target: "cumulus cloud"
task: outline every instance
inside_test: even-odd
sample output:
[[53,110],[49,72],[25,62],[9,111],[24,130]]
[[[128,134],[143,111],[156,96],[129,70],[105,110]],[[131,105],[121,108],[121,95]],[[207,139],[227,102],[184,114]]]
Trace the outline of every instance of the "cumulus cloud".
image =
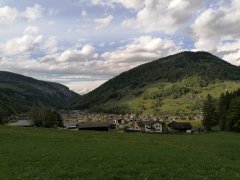
[[192,26],[191,26],[195,41],[194,45],[196,49],[201,50],[209,51],[215,54],[218,54],[231,63],[239,65],[240,64],[239,59],[240,50],[239,52],[240,38],[240,4],[239,0],[232,0],[230,4],[225,4],[222,2],[216,7],[211,7],[202,12],[196,19]]
[[116,63],[137,64],[147,62],[151,60],[157,59],[157,58],[169,55],[180,51],[181,47],[172,40],[157,38],[155,38],[151,36],[140,36],[142,37],[135,38],[132,42],[128,44],[124,47],[122,47],[115,51],[111,52],[106,52],[102,54],[103,59],[107,59]]
[[171,0],[173,1],[164,0],[160,1],[156,0],[145,0],[144,3],[144,7],[139,10],[135,18],[125,19],[122,23],[123,27],[140,29],[149,32],[159,31],[168,34],[172,34],[174,33],[186,24],[191,18],[194,13],[202,7],[201,5],[202,3],[207,0],[202,1],[182,0]]
[[8,6],[3,6],[5,7],[0,7],[0,24],[5,24],[13,22],[17,17],[18,15],[18,11],[14,8],[12,8]]
[[[22,73],[28,72],[35,77],[48,77],[45,79],[56,81],[65,84],[79,92],[83,93],[95,88],[108,79],[124,71],[136,66],[179,51],[182,48],[171,40],[152,37],[150,36],[142,36],[134,39],[128,44],[118,49],[100,54],[96,53],[94,46],[87,44],[83,45],[81,49],[75,48],[69,49],[62,51],[58,48],[58,43],[54,36],[47,38],[39,34],[32,35],[24,34],[23,36],[10,40],[1,46],[6,50],[6,54],[1,58],[0,63],[1,69]],[[38,51],[45,55],[34,57],[31,53],[34,51]],[[82,81],[88,82],[88,84],[85,83],[86,87],[80,82]],[[25,33],[29,30],[35,28],[26,28]],[[55,52],[50,50],[56,47]],[[14,52],[9,50],[14,49]],[[78,84],[73,82],[78,82]]]
[[0,24],[8,24],[13,22],[17,19],[24,19],[28,21],[34,21],[42,17],[43,17],[44,8],[40,5],[38,4],[34,4],[36,5],[26,7],[25,11],[20,11],[15,8],[10,7],[8,6],[0,7]]
[[12,39],[6,42],[5,44],[1,44],[0,46],[2,50],[2,53],[6,55],[17,55],[21,54],[22,55],[26,55],[30,53],[31,52],[35,51],[36,49],[42,41],[42,36],[40,35],[35,36],[29,35],[23,35],[23,36],[15,38]]
[[94,47],[88,44],[86,45],[81,49],[83,50],[67,50],[62,53],[57,59],[57,61],[64,62],[80,61],[85,60],[88,58],[92,58],[94,57],[93,55],[94,51]]
[[99,29],[105,28],[110,24],[114,17],[111,15],[110,15],[104,18],[99,18],[95,19],[95,21],[97,24],[98,25],[94,28]]
[[91,3],[95,5],[100,5],[105,6],[107,5],[113,7],[118,4],[119,4],[126,8],[131,9],[140,9],[144,4],[144,0],[91,0]]
[[39,28],[35,26],[27,26],[24,31],[22,35],[18,37],[15,37],[3,43],[0,43],[0,52],[2,56],[22,56],[27,56],[31,57],[32,55],[37,54],[53,53],[57,52],[57,39],[56,37],[52,37],[44,38],[44,37],[40,32]]
[[30,21],[34,21],[42,17],[43,16],[43,12],[44,10],[41,5],[37,4],[36,4],[31,7],[27,7],[25,11],[20,14],[22,14],[22,18],[23,17]]

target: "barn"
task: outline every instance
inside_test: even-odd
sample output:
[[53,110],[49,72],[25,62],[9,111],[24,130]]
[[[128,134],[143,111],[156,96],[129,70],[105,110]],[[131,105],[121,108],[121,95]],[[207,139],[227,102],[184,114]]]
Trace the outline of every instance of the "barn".
[[77,128],[80,130],[99,131],[109,131],[113,129],[115,129],[115,125],[111,123],[107,122],[81,122],[77,124]]
[[173,121],[169,123],[168,126],[169,130],[171,131],[175,131],[186,132],[187,130],[191,130],[193,128],[191,124],[192,123],[184,122],[179,122]]

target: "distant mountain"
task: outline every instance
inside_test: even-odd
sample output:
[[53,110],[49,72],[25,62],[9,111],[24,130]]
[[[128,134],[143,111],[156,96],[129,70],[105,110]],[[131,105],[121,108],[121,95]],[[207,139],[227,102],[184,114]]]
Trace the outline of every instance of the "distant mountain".
[[229,90],[230,91],[240,87],[237,80],[240,80],[240,68],[230,64],[211,54],[206,52],[183,52],[144,64],[123,73],[108,81],[93,91],[81,97],[76,101],[72,102],[69,107],[81,109],[90,109],[94,111],[115,112],[120,112],[124,113],[128,112],[143,113],[147,114],[166,113],[177,114],[181,113],[185,114],[200,113],[201,100],[209,93],[217,95],[223,91]]
[[37,80],[32,78],[17,74],[3,71],[0,71],[0,108],[9,113],[18,113],[27,111],[33,106],[43,105],[46,106],[58,107],[64,103],[78,97],[79,95],[70,90],[66,86],[56,83]]

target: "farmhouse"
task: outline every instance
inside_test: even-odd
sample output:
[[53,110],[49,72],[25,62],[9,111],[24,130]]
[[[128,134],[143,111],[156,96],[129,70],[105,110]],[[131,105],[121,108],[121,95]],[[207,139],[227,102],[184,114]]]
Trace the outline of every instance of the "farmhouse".
[[77,124],[77,128],[80,130],[86,130],[101,131],[109,131],[113,129],[115,129],[115,125],[111,123],[107,122],[81,122]]
[[163,132],[163,123],[159,121],[150,120],[146,120],[144,121],[138,121],[137,123],[139,127],[142,131],[148,132],[161,133]]
[[183,122],[179,122],[173,121],[169,123],[168,126],[169,131],[172,131],[185,132],[188,130],[191,130],[193,128],[191,124],[192,123]]

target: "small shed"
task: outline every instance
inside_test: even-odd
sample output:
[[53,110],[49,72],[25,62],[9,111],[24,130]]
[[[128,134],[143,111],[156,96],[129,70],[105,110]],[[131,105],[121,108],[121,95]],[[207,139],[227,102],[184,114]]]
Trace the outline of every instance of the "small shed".
[[193,128],[191,124],[192,123],[184,122],[179,122],[173,121],[169,123],[168,126],[170,129],[171,130],[175,131],[186,132],[187,130],[191,130]]
[[111,123],[107,122],[81,122],[77,124],[77,128],[80,130],[86,130],[101,131],[109,131],[113,129],[115,129],[115,125]]

